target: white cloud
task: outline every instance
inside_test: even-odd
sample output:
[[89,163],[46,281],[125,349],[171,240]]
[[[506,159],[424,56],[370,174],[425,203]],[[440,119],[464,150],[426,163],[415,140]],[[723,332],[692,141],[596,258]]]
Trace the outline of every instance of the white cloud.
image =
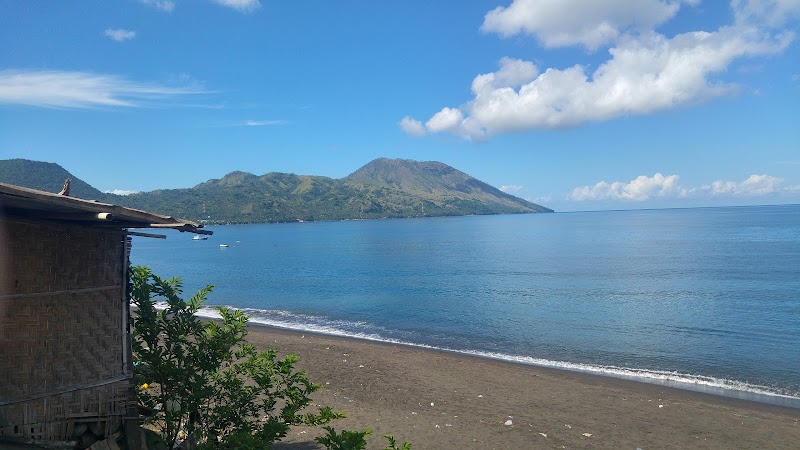
[[610,183],[603,181],[599,182],[593,186],[584,186],[575,188],[569,196],[570,200],[577,201],[606,200],[646,201],[655,198],[664,198],[685,197],[689,192],[678,184],[679,179],[677,175],[664,176],[660,173],[655,173],[652,178],[642,175],[626,183],[618,181]]
[[261,4],[259,0],[214,0],[214,2],[223,6],[229,7],[234,9],[240,12],[247,13],[253,12],[261,7]]
[[244,123],[245,126],[255,127],[266,126],[271,126],[286,125],[290,123],[285,120],[249,120]]
[[[260,0],[210,0],[222,6],[231,8],[243,13],[251,13],[261,8]],[[143,4],[153,7],[166,12],[171,12],[175,7],[177,3],[173,0],[138,0]]]
[[760,175],[752,175],[741,182],[718,180],[706,185],[694,188],[685,187],[680,185],[678,175],[665,176],[659,173],[651,177],[642,175],[628,182],[617,181],[611,182],[600,181],[593,186],[588,186],[575,187],[567,199],[575,202],[590,201],[634,201],[639,202],[656,199],[695,199],[729,197],[755,197],[800,192],[800,185],[784,186],[784,179],[764,174]]
[[621,116],[651,114],[739,92],[740,87],[717,78],[736,60],[781,53],[794,39],[794,32],[774,28],[800,17],[800,0],[733,0],[734,22],[715,31],[694,31],[668,37],[653,30],[675,16],[682,4],[698,4],[699,0],[638,0],[634,8],[629,0],[586,1],[582,0],[514,0],[510,6],[497,8],[486,15],[482,30],[508,36],[520,33],[533,33],[547,46],[582,45],[591,50],[610,43],[609,57],[593,71],[578,63],[569,67],[540,70],[530,61],[501,58],[498,71],[477,75],[471,85],[473,98],[460,106],[443,108],[426,122],[428,133],[447,132],[469,139],[483,138],[499,133],[578,126],[590,122],[608,121]]
[[731,4],[734,14],[736,22],[740,24],[759,25],[769,27],[779,27],[785,24],[786,22],[800,18],[800,0],[732,0]]
[[500,69],[496,72],[480,75],[475,78],[472,83],[472,88],[473,92],[482,92],[487,90],[500,89],[507,87],[517,88],[533,79],[539,74],[538,69],[532,62],[504,57],[499,62]]
[[455,108],[445,107],[426,122],[426,127],[429,131],[433,132],[452,131],[456,130],[462,126],[463,116],[462,112]]
[[533,34],[547,47],[558,47],[576,45],[582,45],[591,51],[611,42],[627,31],[648,31],[670,19],[677,13],[681,2],[672,0],[637,0],[634,5],[630,0],[587,1],[583,0],[514,0],[510,6],[497,8],[486,14],[481,30],[485,32],[495,32],[506,38],[519,33]]
[[499,188],[503,192],[511,194],[515,194],[521,191],[524,187],[525,186],[517,185],[504,185]]
[[108,190],[103,192],[108,193],[112,194],[124,196],[134,194],[139,192],[140,191],[130,190],[115,189],[113,190]]
[[174,1],[166,0],[139,0],[141,3],[155,8],[167,12],[171,12],[174,8],[176,4]]
[[406,116],[398,122],[398,124],[402,131],[411,136],[418,137],[424,136],[426,132],[424,125],[418,120],[416,120],[408,116]]
[[792,186],[785,188],[781,186],[784,180],[779,178],[763,174],[761,175],[752,175],[742,182],[738,182],[719,180],[715,181],[709,185],[703,186],[703,190],[708,191],[711,195],[716,196],[726,195],[731,196],[744,196],[746,197],[767,195],[782,191],[792,191],[794,187]]
[[118,28],[120,29],[116,29],[109,28],[105,30],[104,34],[108,37],[117,42],[121,42],[132,39],[136,36],[136,32],[134,31]]
[[189,95],[207,93],[204,89],[196,84],[173,86],[135,82],[118,76],[80,72],[58,71],[27,71],[5,70],[0,72],[0,104],[14,104],[54,108],[136,107],[158,105],[173,99]]
[[681,34],[670,39],[653,32],[634,38],[625,36],[609,52],[612,57],[589,76],[583,66],[577,65],[564,69],[548,69],[540,74],[532,62],[502,58],[499,71],[477,76],[472,83],[473,99],[460,108],[445,107],[426,123],[429,132],[445,131],[470,138],[479,138],[498,133],[547,128],[572,127],[588,122],[603,121],[630,114],[641,115],[672,108],[735,92],[737,87],[709,79],[711,75],[722,71],[737,58],[775,53],[785,49],[791,38],[785,35],[774,38],[766,37],[757,30],[727,27],[713,33],[697,32]]

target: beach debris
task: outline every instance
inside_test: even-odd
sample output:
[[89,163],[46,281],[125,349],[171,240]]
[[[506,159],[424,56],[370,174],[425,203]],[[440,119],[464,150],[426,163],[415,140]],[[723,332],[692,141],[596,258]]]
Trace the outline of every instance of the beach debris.
[[565,424],[565,427],[569,429],[573,428],[570,426],[572,425],[567,424]]
[[417,415],[417,412],[412,411],[411,414],[413,415]]
[[343,362],[347,362],[347,359],[343,359]]
[[362,365],[359,365],[359,368],[363,368],[366,366]]
[[343,353],[343,357],[344,356],[346,357],[350,355],[347,353]]
[[435,428],[439,428],[441,427],[437,424],[436,423]]
[[582,433],[582,436],[585,437],[589,438],[590,437],[594,435],[591,433]]
[[454,425],[450,424],[445,424],[445,427],[451,427]]
[[433,408],[434,404],[432,401],[430,405],[431,406],[432,406]]
[[547,438],[547,434],[545,433],[539,432],[538,434],[544,437],[545,438]]
[[662,408],[665,406],[662,404],[661,404],[657,407]]
[[504,424],[506,426],[511,426],[513,425],[513,421],[510,419],[508,420],[506,420]]
[[326,350],[330,350],[330,347],[326,347]]

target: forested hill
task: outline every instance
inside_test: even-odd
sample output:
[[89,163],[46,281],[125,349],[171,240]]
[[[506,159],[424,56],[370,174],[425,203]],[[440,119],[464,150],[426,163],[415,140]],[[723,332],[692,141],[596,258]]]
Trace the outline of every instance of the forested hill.
[[107,195],[74,176],[58,164],[20,159],[11,159],[9,160],[0,160],[0,182],[55,193],[61,190],[67,177],[71,179],[70,190],[70,196],[87,199],[106,200]]
[[0,182],[57,192],[67,177],[72,179],[72,196],[97,200],[203,222],[218,223],[251,223],[411,217],[550,212],[551,210],[505,193],[442,163],[386,159],[382,158],[371,162],[343,179],[281,173],[270,173],[259,176],[245,172],[233,172],[220,179],[212,179],[191,188],[149,191],[125,196],[103,193],[73,176],[57,164],[22,160],[0,161]]
[[450,166],[435,161],[421,162],[411,160],[379,158],[367,164],[344,179],[349,181],[384,186],[400,190],[420,197],[433,199],[450,197],[504,204],[510,207],[517,207],[533,210],[529,212],[552,212],[551,210],[506,193],[494,187],[472,177]]

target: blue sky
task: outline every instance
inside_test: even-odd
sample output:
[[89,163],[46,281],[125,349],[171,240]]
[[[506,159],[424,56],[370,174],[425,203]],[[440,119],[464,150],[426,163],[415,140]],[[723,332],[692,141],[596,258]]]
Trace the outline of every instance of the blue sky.
[[275,171],[342,178],[377,157],[441,161],[513,194],[562,211],[694,206],[800,203],[800,0],[610,0],[380,1],[294,2],[259,0],[133,0],[69,2],[0,0],[0,157],[54,161],[101,190],[141,191],[192,186],[238,169],[259,174]]

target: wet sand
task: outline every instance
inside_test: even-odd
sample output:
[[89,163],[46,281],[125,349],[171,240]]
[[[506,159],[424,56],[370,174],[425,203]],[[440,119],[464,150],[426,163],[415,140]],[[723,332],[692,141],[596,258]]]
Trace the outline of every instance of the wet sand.
[[[261,349],[274,348],[281,354],[297,353],[300,358],[297,367],[307,371],[311,380],[323,384],[324,388],[314,394],[314,402],[344,412],[349,416],[331,424],[338,430],[371,428],[374,432],[368,439],[370,449],[383,449],[386,444],[383,434],[393,434],[399,442],[410,441],[415,449],[508,449],[573,448],[654,449],[658,448],[731,449],[739,448],[780,449],[798,448],[800,441],[800,410],[774,406],[612,378],[530,366],[412,347],[275,329],[250,324],[248,340]],[[324,431],[317,428],[293,428],[283,442],[275,445],[276,449],[322,449],[312,439]]]

